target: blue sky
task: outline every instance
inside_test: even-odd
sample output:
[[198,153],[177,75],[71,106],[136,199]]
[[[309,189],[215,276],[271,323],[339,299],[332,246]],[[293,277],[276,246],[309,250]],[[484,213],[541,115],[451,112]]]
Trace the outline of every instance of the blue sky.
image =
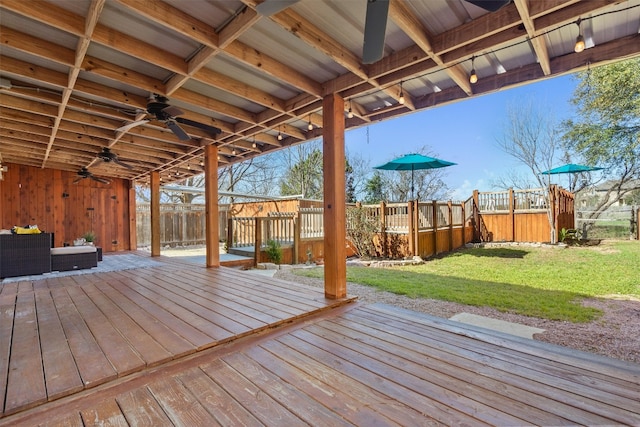
[[536,106],[546,106],[558,121],[571,116],[573,110],[569,102],[578,81],[573,76],[562,76],[515,88],[481,96],[374,124],[369,126],[369,138],[367,142],[366,127],[346,132],[346,148],[349,153],[358,153],[373,166],[381,165],[399,155],[414,152],[422,146],[428,146],[432,154],[439,158],[457,163],[457,165],[447,168],[444,180],[453,192],[453,200],[468,199],[474,189],[487,192],[492,189],[491,182],[497,176],[504,176],[509,169],[527,170],[520,167],[516,160],[502,152],[497,146],[497,138],[501,135],[507,108],[521,100],[533,98]]

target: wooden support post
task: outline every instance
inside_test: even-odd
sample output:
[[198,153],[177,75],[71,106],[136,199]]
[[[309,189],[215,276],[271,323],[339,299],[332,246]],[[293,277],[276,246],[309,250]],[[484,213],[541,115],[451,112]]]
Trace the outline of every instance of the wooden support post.
[[323,216],[324,226],[325,278],[324,277],[325,296],[331,299],[346,298],[346,198],[345,175],[345,135],[344,100],[336,93],[325,96],[323,100],[323,162],[324,212]]
[[438,255],[438,237],[437,239],[438,231],[438,208],[437,201],[433,199],[432,203],[433,233],[433,247],[434,255]]
[[129,233],[129,240],[128,244],[129,246],[129,250],[133,251],[137,250],[137,217],[136,198],[135,185],[134,181],[130,180],[129,183],[128,195],[128,199]]
[[513,188],[509,188],[508,199],[509,197],[508,230],[510,234],[508,240],[514,243],[515,239],[515,206],[514,193]]
[[260,261],[261,250],[262,244],[262,226],[263,222],[261,217],[254,217],[255,224],[254,231],[254,267],[258,265]]
[[160,176],[158,171],[152,171],[150,177],[150,195],[151,201],[150,205],[151,209],[151,257],[160,256],[161,243],[160,222]]
[[205,148],[205,156],[204,160],[205,166],[205,221],[206,243],[206,267],[220,267],[220,255],[219,216],[218,193],[218,159],[217,161],[218,151],[217,146],[209,144]]

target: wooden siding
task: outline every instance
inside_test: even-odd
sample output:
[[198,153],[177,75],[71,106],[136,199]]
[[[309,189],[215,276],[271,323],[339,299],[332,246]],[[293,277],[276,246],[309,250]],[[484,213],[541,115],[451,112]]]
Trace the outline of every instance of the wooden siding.
[[1,188],[2,208],[0,215],[0,228],[10,228],[17,225],[37,224],[41,230],[54,233],[54,245],[72,244],[73,240],[92,230],[97,236],[96,244],[102,247],[104,252],[129,250],[129,181],[120,179],[112,179],[108,186],[89,179],[82,179],[74,184],[77,175],[73,172],[19,165],[9,165],[10,173],[5,173]]

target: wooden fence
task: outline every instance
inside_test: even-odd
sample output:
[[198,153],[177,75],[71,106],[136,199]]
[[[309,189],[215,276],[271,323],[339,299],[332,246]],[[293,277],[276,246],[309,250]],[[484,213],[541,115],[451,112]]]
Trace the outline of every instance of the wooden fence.
[[[161,203],[160,208],[160,238],[162,246],[179,246],[202,245],[206,244],[205,204],[181,204]],[[138,247],[146,247],[151,245],[151,216],[150,203],[137,203],[136,221],[137,243]],[[219,209],[220,221],[220,236],[226,236],[227,214],[226,206]]]
[[[402,258],[416,255],[427,257],[458,248],[471,241],[473,234],[472,213],[472,198],[466,202],[457,205],[452,202],[415,202],[356,206],[365,210],[365,215],[379,225],[374,240],[377,256],[389,258]],[[323,258],[324,241],[323,208],[301,208],[299,212],[268,217],[228,217],[228,231],[227,244],[231,251],[237,248],[252,248],[256,262],[268,261],[264,250],[269,239],[279,243],[283,250],[283,263],[297,263],[312,262]],[[351,242],[345,242],[349,256],[355,253]]]
[[[552,207],[550,214],[557,230],[574,228],[573,194],[556,186],[551,186],[548,191],[543,189],[513,190],[497,192],[474,192],[472,197],[461,203],[437,201],[361,205],[367,216],[379,224],[374,241],[377,256],[388,258],[400,258],[414,256],[428,257],[459,248],[470,242],[549,242],[551,234],[548,217],[547,205]],[[299,204],[296,212],[276,211],[257,217],[234,217],[225,209],[220,209],[220,236],[225,238],[230,251],[239,248],[252,248],[256,262],[268,261],[263,250],[270,239],[278,242],[283,249],[283,263],[304,263],[324,258],[324,236],[323,209]],[[205,243],[205,205],[161,204],[161,245],[188,245]],[[150,205],[138,204],[137,230],[139,246],[150,245]],[[346,242],[348,254],[353,254],[353,248]]]
[[[575,228],[574,215],[574,198],[573,194],[553,184],[547,189],[512,190],[497,192],[482,192],[474,191],[473,198],[477,211],[475,212],[476,232],[473,240],[485,242],[552,242],[549,214],[557,232],[563,228],[570,229]],[[547,203],[552,209],[547,209]]]

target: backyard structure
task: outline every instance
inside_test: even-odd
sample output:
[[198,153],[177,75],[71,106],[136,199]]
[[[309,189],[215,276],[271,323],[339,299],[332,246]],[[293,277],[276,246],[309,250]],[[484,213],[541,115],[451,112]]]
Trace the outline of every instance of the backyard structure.
[[[510,190],[498,192],[474,192],[473,197],[459,203],[448,201],[412,201],[404,203],[381,203],[377,205],[352,205],[346,209],[363,209],[369,219],[378,225],[374,240],[376,251],[375,256],[387,258],[401,258],[417,256],[425,258],[459,248],[470,242],[549,242],[551,229],[548,218],[547,200],[551,201],[551,213],[556,230],[574,228],[573,194],[554,185],[547,189]],[[323,259],[323,231],[322,208],[304,207],[303,201],[286,207],[296,209],[289,213],[279,205],[276,212],[268,212],[261,203],[250,203],[240,208],[240,212],[254,212],[255,216],[229,216],[227,230],[227,247],[233,253],[243,253],[254,257],[256,263],[268,261],[263,249],[270,240],[276,241],[283,247],[284,255],[283,263],[302,263]],[[345,244],[348,248],[352,245],[348,240]],[[354,225],[347,223],[347,228]]]
[[[301,2],[269,18],[255,11],[256,1],[1,1],[3,49],[0,66],[3,168],[8,167],[0,182],[0,210],[4,227],[47,222],[45,230],[55,231],[57,245],[88,231],[92,221],[98,221],[103,230],[95,230],[108,252],[135,250],[135,198],[132,196],[135,181],[150,185],[152,255],[160,257],[159,184],[206,171],[207,206],[205,216],[208,267],[218,267],[217,168],[323,136],[326,173],[324,222],[341,231],[344,203],[338,197],[344,192],[344,130],[373,122],[639,54],[636,11],[624,9],[639,2],[512,2],[493,14],[461,1],[438,1],[439,14],[429,12],[433,3],[391,1],[389,29],[394,34],[382,62],[364,65],[359,55],[366,2]],[[118,400],[100,400],[106,404],[98,408],[83,405],[85,412],[66,411],[65,420],[52,419],[45,381],[22,381],[62,366],[47,357],[59,357],[59,350],[38,353],[47,348],[42,341],[70,346],[85,338],[112,351],[121,348],[116,341],[134,323],[127,315],[131,301],[106,288],[118,302],[113,304],[99,288],[114,282],[114,275],[89,275],[62,282],[24,281],[14,287],[2,287],[2,375],[10,373],[13,379],[4,390],[20,399],[11,399],[11,411],[41,405],[40,418],[70,426],[128,409],[180,415],[180,410],[163,412],[148,386],[136,387],[126,376],[132,370],[122,370],[119,402],[139,402],[142,398],[150,406],[118,405]],[[566,389],[578,407],[571,413],[571,421],[586,424],[621,422],[635,424],[637,409],[625,409],[624,419],[616,419],[621,393],[638,393],[629,368],[608,370],[606,378],[589,368],[606,365],[600,358],[593,365],[568,356],[568,364],[554,367],[575,378],[588,371],[590,378],[581,386],[570,384]],[[183,277],[177,285],[191,283],[182,273],[139,269],[121,280],[121,290],[138,289],[129,296],[137,298],[144,284],[159,285],[174,274]],[[176,301],[186,295],[166,294],[148,306],[183,332],[185,307]],[[573,22],[586,16],[593,23],[595,47],[574,54],[571,40],[575,36]],[[453,394],[462,411],[492,414],[502,395],[478,409],[464,380]],[[191,317],[200,328],[228,321],[223,311],[212,314],[213,301],[204,308],[199,303],[182,301],[198,312]],[[185,125],[186,130],[176,132],[176,118],[168,119],[148,106],[155,94],[172,98],[166,108],[201,127]],[[431,408],[452,400],[448,388],[439,395],[439,404],[400,388],[395,400],[404,406],[409,396],[419,417],[427,403]],[[345,271],[330,267],[324,295],[340,300],[346,294]],[[263,307],[286,292],[277,290],[272,298],[260,291],[251,313],[264,316]],[[106,162],[95,155],[109,148],[131,166],[131,170]],[[256,392],[247,400],[248,409],[262,408],[267,389],[252,388]],[[302,401],[274,403],[270,413],[307,408]],[[230,292],[227,283],[234,278],[222,277],[217,290],[227,296],[229,305],[244,297]],[[182,385],[166,379],[160,381],[159,401]],[[567,422],[555,416],[539,417],[540,411],[525,419],[534,424]],[[475,59],[481,79],[473,87],[464,76]],[[479,360],[512,353],[507,346],[480,352]],[[489,55],[492,63],[499,59],[491,50],[499,49],[505,73],[494,73],[494,65],[476,54]],[[295,307],[303,300],[322,299],[322,293],[302,297],[300,287],[292,287]],[[517,412],[530,405],[530,393],[501,413]],[[96,323],[100,305],[114,306],[113,317]],[[242,372],[224,392],[247,390]],[[569,400],[568,396],[541,396],[542,405]],[[335,265],[345,259],[342,250],[326,250]],[[110,186],[91,179],[91,174],[76,175],[88,167],[93,175],[111,180]],[[325,237],[325,244],[344,244],[336,233]],[[243,279],[247,287],[270,284],[260,279]],[[151,329],[159,325],[148,312],[142,316]],[[74,383],[73,375],[54,375],[48,378]],[[66,390],[77,390],[97,383],[81,381]],[[99,352],[83,352],[88,367]],[[343,114],[352,104],[355,112],[346,122]],[[62,297],[62,305],[49,304],[54,294]],[[208,268],[207,273],[225,275],[225,269]],[[322,346],[321,338],[306,341],[311,346]],[[438,82],[424,81],[426,74],[438,77]],[[126,367],[144,365],[122,359]],[[188,406],[194,395],[181,395]],[[16,418],[0,422],[16,426]],[[595,394],[593,382],[604,385]],[[513,416],[505,416],[504,423],[514,423]],[[21,400],[26,395],[36,396],[33,400]],[[353,380],[354,394],[361,390]]]

